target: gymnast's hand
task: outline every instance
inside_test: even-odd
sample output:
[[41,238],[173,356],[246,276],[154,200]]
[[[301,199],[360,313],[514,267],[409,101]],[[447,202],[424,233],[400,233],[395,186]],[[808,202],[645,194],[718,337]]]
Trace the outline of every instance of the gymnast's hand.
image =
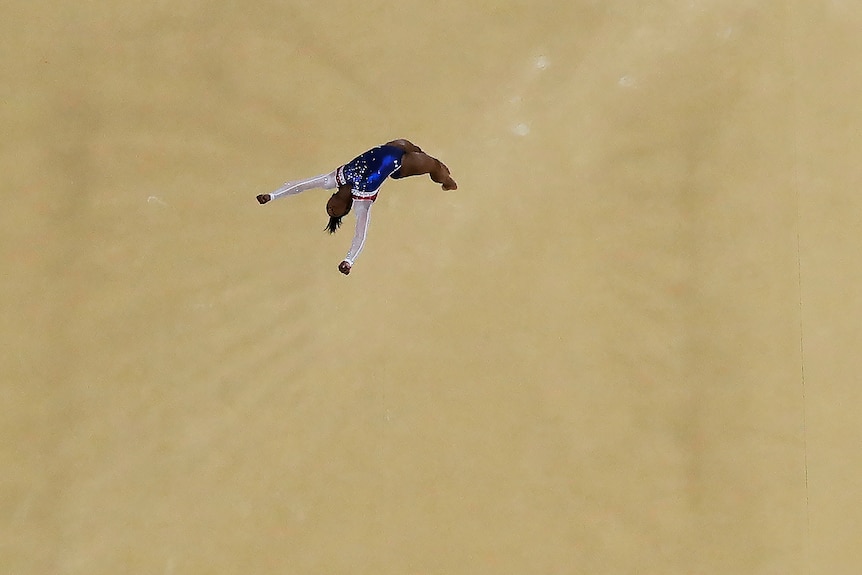
[[338,269],[341,273],[345,275],[349,275],[352,266],[351,266],[350,262],[349,262],[345,260],[339,264]]

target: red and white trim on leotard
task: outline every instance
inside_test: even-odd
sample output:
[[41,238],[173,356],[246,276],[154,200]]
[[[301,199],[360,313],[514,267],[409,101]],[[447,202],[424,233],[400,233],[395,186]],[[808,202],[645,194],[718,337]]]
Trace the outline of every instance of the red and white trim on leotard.
[[352,199],[357,200],[368,200],[372,201],[372,202],[376,200],[378,194],[376,192],[371,195],[360,195],[354,190],[351,194]]

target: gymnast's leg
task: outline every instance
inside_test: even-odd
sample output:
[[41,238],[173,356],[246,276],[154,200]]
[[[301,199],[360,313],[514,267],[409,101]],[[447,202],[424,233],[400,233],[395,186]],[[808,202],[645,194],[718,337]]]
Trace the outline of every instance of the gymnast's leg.
[[412,176],[428,174],[433,181],[440,184],[443,190],[453,190],[457,189],[457,184],[451,176],[448,167],[439,160],[428,155],[423,152],[410,152],[403,155],[401,167],[393,174],[393,178],[403,178]]
[[308,190],[320,188],[330,190],[338,187],[336,175],[336,171],[304,180],[300,180],[287,182],[279,188],[271,193],[258,195],[257,200],[261,205],[270,201],[284,196],[295,195]]

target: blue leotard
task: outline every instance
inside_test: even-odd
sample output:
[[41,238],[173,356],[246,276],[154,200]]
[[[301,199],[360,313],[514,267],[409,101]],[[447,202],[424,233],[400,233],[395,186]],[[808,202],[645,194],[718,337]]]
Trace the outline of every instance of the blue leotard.
[[357,198],[374,198],[378,189],[388,177],[398,178],[396,172],[400,169],[402,158],[405,152],[399,147],[385,145],[374,148],[365,152],[337,170],[337,180],[339,185],[351,185],[353,195]]

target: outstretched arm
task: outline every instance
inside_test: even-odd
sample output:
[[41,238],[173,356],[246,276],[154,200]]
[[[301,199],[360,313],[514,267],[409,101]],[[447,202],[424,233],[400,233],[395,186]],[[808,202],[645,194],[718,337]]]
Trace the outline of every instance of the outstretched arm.
[[319,188],[328,190],[337,188],[336,170],[328,174],[324,174],[304,180],[298,180],[284,183],[280,188],[268,194],[261,194],[256,197],[260,204],[264,204],[272,200],[277,199],[283,196],[295,195],[308,190]]
[[370,213],[373,201],[367,200],[353,200],[353,207],[356,217],[356,226],[354,235],[349,252],[339,266],[339,271],[344,274],[348,275],[356,259],[362,251],[365,242],[370,221]]

